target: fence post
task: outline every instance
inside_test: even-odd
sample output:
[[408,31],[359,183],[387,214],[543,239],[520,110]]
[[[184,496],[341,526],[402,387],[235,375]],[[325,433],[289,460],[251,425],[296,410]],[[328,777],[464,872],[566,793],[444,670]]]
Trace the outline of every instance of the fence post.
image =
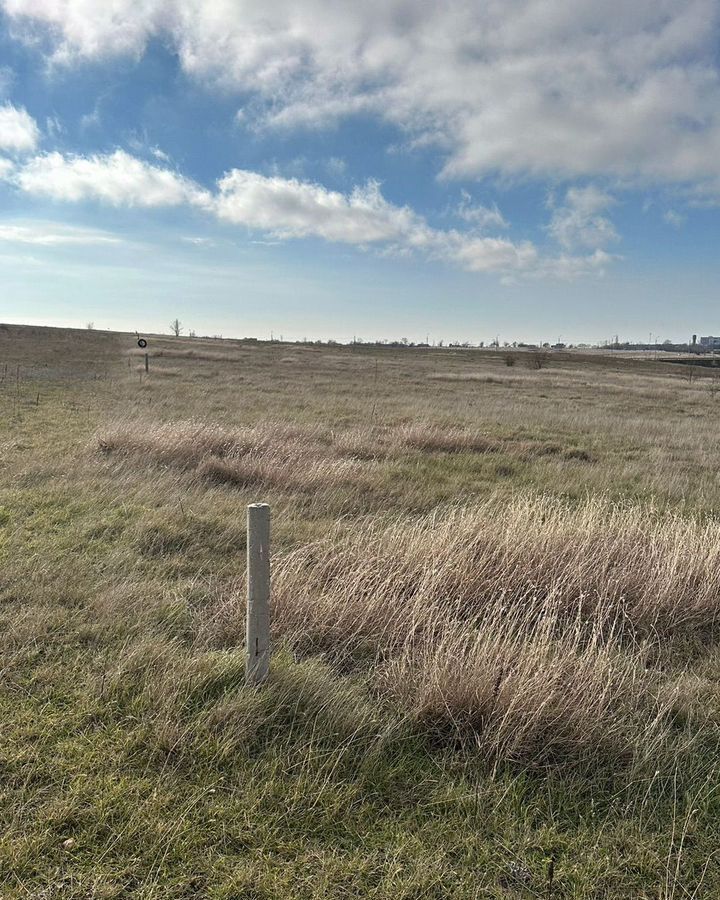
[[269,601],[270,595],[270,506],[264,503],[252,503],[247,508],[247,599],[246,622],[246,679],[248,684],[259,685],[267,678],[269,672],[270,652],[270,643],[269,639],[270,623]]
[[145,372],[148,373],[149,371],[149,354],[145,352],[144,358]]

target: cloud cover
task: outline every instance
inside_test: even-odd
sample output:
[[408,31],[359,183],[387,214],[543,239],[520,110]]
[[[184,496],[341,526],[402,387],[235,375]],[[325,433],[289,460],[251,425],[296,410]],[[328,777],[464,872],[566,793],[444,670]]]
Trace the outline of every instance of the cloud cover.
[[26,223],[0,223],[0,242],[5,242],[13,244],[28,244],[48,247],[66,245],[118,245],[122,242],[117,236],[93,229],[81,228],[50,222],[35,221]]
[[397,207],[387,202],[382,195],[378,184],[372,181],[363,187],[356,187],[348,196],[320,185],[277,176],[269,177],[250,171],[234,169],[218,182],[219,192],[215,206],[218,216],[226,221],[266,231],[280,238],[321,237],[329,241],[361,245],[369,243],[400,241],[414,236],[419,242],[426,225],[407,207]]
[[50,36],[55,60],[65,64],[123,54],[140,55],[149,39],[160,38],[175,47],[184,70],[200,80],[221,82],[224,88],[255,95],[259,123],[280,126],[314,126],[357,112],[369,112],[393,122],[421,140],[436,142],[446,153],[444,174],[451,177],[500,173],[513,176],[605,176],[654,182],[691,183],[702,192],[720,191],[720,74],[715,50],[720,26],[720,5],[714,0],[611,0],[510,0],[469,4],[466,0],[370,0],[352,5],[323,0],[116,0],[111,7],[88,0],[0,0],[18,30],[35,40],[39,28]]
[[[391,254],[421,253],[427,258],[445,261],[473,272],[490,272],[521,277],[572,277],[601,269],[612,258],[607,254],[543,256],[531,241],[517,242],[484,234],[480,226],[465,231],[433,228],[427,220],[409,207],[392,204],[383,195],[379,183],[372,181],[345,194],[312,182],[234,168],[217,181],[215,192],[208,191],[175,171],[146,162],[119,149],[110,154],[82,156],[54,152],[35,155],[9,166],[2,177],[20,192],[61,202],[96,202],[114,207],[187,207],[199,209],[225,223],[242,226],[280,240],[312,238],[364,248],[372,246]],[[0,231],[0,239],[31,243],[73,242],[72,234],[41,239],[25,228]],[[498,225],[497,216],[492,209],[490,219]],[[480,205],[469,209],[489,211]],[[489,224],[485,214],[481,225]]]
[[20,153],[34,150],[39,140],[39,130],[35,121],[24,108],[18,108],[9,102],[0,106],[0,150]]
[[76,202],[89,199],[104,202],[114,206],[138,206],[142,207],[175,206],[184,204],[203,205],[210,203],[210,195],[188,179],[170,170],[157,167],[134,157],[119,149],[108,155],[66,156],[56,151],[30,158],[15,173],[16,183],[24,192],[57,200]]
[[563,205],[555,208],[547,230],[559,244],[567,250],[583,247],[588,248],[601,248],[620,239],[612,222],[603,213],[615,204],[616,200],[609,194],[593,185],[583,187],[572,187],[567,190]]

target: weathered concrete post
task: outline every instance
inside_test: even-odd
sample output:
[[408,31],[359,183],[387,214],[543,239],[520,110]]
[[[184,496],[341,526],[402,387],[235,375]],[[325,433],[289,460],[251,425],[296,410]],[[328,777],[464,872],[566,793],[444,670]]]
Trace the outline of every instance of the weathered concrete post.
[[149,371],[149,354],[145,352],[144,358],[145,372],[148,373]]
[[270,652],[270,643],[269,639],[270,623],[269,601],[270,597],[270,506],[263,503],[254,503],[247,506],[247,601],[246,624],[246,679],[248,684],[259,685],[267,678],[269,672]]

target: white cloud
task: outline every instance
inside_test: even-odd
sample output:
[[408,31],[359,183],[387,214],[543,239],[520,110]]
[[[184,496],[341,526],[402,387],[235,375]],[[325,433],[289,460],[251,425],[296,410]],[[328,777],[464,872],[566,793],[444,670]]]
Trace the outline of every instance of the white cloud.
[[15,167],[14,163],[10,160],[6,158],[0,157],[0,181],[9,180],[13,172]]
[[474,272],[512,273],[519,278],[555,277],[565,279],[601,271],[612,258],[600,250],[588,256],[543,257],[531,241],[517,243],[505,238],[485,236],[473,231],[443,230],[431,227],[426,220],[408,207],[399,207],[385,200],[377,182],[372,182],[347,194],[329,190],[322,185],[242,170],[233,170],[220,181],[214,210],[221,220],[258,230],[278,239],[318,237],[330,241],[363,246],[368,245],[381,246],[382,252],[405,254],[420,252],[429,258],[445,261]]
[[532,278],[543,278],[555,280],[570,281],[593,274],[602,276],[609,264],[622,258],[615,254],[610,254],[599,248],[586,255],[561,254],[558,258],[549,256],[539,260],[537,265],[528,275]]
[[[584,247],[593,249],[600,248],[620,239],[610,219],[601,214],[617,202],[612,196],[594,186],[590,185],[585,187],[574,187],[567,190],[564,205],[554,209],[548,230],[554,239],[565,249]],[[550,205],[554,207],[554,200],[550,199]]]
[[170,170],[157,167],[131,156],[121,149],[109,155],[77,156],[65,156],[57,152],[40,155],[27,161],[15,176],[18,186],[27,193],[64,201],[98,200],[116,206],[139,206],[143,207],[174,206],[183,204],[204,205],[210,202],[210,195],[190,180]]
[[0,149],[17,152],[26,152],[34,150],[38,142],[39,136],[39,130],[35,121],[24,108],[18,108],[9,103],[0,106]]
[[[598,270],[611,259],[608,255],[543,257],[531,241],[516,243],[508,239],[484,235],[476,229],[468,231],[436,229],[408,206],[398,206],[385,199],[377,182],[372,181],[345,194],[308,181],[234,169],[218,181],[215,194],[205,190],[176,172],[158,168],[119,150],[109,156],[65,157],[57,152],[34,157],[10,168],[6,180],[23,192],[69,202],[95,200],[114,206],[195,206],[229,224],[240,225],[277,241],[312,237],[359,247],[375,246],[381,253],[400,254],[420,253],[427,258],[444,261],[474,272],[490,272],[521,277],[571,277]],[[69,243],[87,241],[89,233],[77,234],[69,230],[30,230],[28,226],[5,226],[0,239],[29,243]],[[201,247],[211,244],[206,238],[191,236],[182,239]],[[99,236],[93,242],[106,242],[112,238]]]
[[9,243],[39,245],[43,246],[70,245],[97,245],[118,244],[122,242],[118,237],[101,231],[74,227],[59,224],[36,221],[27,224],[7,223],[0,222],[0,241]]
[[539,259],[538,249],[529,241],[517,244],[503,238],[467,236],[457,232],[450,232],[446,254],[468,270],[478,272],[528,272],[537,266]]
[[601,276],[612,261],[620,258],[598,249],[589,254],[562,254],[555,256],[542,254],[532,242],[526,241],[518,243],[499,238],[468,236],[452,232],[445,257],[459,264],[468,271],[494,273],[503,276],[504,283],[513,284],[523,280],[533,280],[544,279],[566,281],[573,281],[579,278],[592,275]]
[[338,180],[344,178],[347,173],[347,164],[345,160],[339,157],[331,156],[324,163],[324,167],[329,177]]
[[720,15],[718,0],[573,0],[512,0],[488,3],[447,0],[443,4],[394,0],[371,0],[351,5],[333,0],[115,0],[111,6],[89,0],[0,0],[0,6],[34,39],[39,26],[53,39],[55,59],[70,64],[79,59],[141,53],[149,40],[159,38],[175,47],[185,72],[255,97],[244,109],[245,120],[258,108],[267,122],[286,126],[315,125],[356,112],[373,113],[401,126],[419,143],[436,141],[447,155],[444,172],[451,177],[502,172],[509,175],[610,176],[651,181],[716,185],[720,176],[720,74],[716,52]]
[[211,239],[206,237],[192,236],[183,236],[179,239],[184,242],[199,247],[212,247],[216,246],[215,242]]
[[505,229],[509,227],[507,222],[495,203],[491,208],[478,203],[474,203],[470,194],[466,190],[462,190],[461,195],[461,200],[456,210],[457,215],[465,221],[475,224],[478,228],[483,229],[492,227]]
[[81,115],[79,122],[81,131],[91,130],[101,128],[102,120],[100,112],[99,103],[96,104],[92,112]]
[[170,14],[173,0],[116,0],[110,5],[89,0],[2,0],[2,6],[7,14],[20,20],[19,24],[27,28],[25,35],[30,42],[36,37],[28,26],[34,21],[47,26],[59,40],[55,49],[55,59],[66,63],[77,57],[96,58],[108,55],[140,54],[149,37],[163,24],[160,14]]
[[169,155],[160,148],[155,146],[150,148],[150,152],[153,156],[155,158],[162,162],[170,163],[171,159]]
[[664,222],[676,228],[680,228],[686,221],[686,216],[672,209],[665,211],[662,217]]
[[51,117],[46,117],[45,126],[46,133],[49,137],[54,138],[61,136],[65,133],[65,127],[56,115]]
[[254,172],[234,169],[218,182],[219,192],[216,203],[217,214],[221,219],[267,232],[280,238],[321,237],[331,241],[358,244],[399,241],[413,235],[419,238],[423,230],[423,222],[407,207],[396,207],[384,199],[376,182],[369,182],[364,188],[355,188],[349,196],[313,183],[273,176],[267,177]]

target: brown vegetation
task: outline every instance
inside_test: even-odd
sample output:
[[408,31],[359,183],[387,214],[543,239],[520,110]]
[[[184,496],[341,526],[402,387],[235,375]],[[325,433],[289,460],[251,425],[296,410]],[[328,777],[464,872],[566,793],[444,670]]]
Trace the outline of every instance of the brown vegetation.
[[277,634],[305,653],[322,652],[346,666],[355,658],[365,667],[372,660],[377,683],[412,715],[437,727],[470,729],[487,753],[506,759],[574,761],[591,752],[612,750],[619,756],[644,755],[649,741],[658,739],[663,719],[657,701],[663,679],[647,669],[650,658],[672,660],[674,649],[692,639],[708,642],[715,637],[720,603],[720,527],[688,520],[659,518],[652,509],[629,508],[594,499],[576,508],[536,496],[505,503],[496,499],[478,507],[387,524],[374,521],[337,529],[328,539],[300,548],[276,562],[275,609]]
[[[321,871],[324,896],[443,896],[461,872],[457,896],[520,896],[507,872],[510,850],[533,874],[533,896],[541,895],[548,854],[555,854],[557,896],[720,896],[720,871],[714,865],[718,811],[720,535],[716,390],[711,379],[652,361],[552,352],[548,368],[533,370],[524,354],[510,373],[497,351],[306,348],[152,337],[150,372],[136,371],[135,335],[1,328],[0,632],[4,827],[0,868],[34,897],[61,871],[77,881],[70,896],[130,896],[148,871],[147,896],[161,896],[171,872],[176,896],[243,896],[265,878],[260,896],[294,897],[307,872]],[[272,505],[274,654],[271,680],[261,692],[243,685],[244,505],[259,499]],[[72,838],[78,848],[71,867],[62,842]],[[352,838],[338,857],[339,832]]]

